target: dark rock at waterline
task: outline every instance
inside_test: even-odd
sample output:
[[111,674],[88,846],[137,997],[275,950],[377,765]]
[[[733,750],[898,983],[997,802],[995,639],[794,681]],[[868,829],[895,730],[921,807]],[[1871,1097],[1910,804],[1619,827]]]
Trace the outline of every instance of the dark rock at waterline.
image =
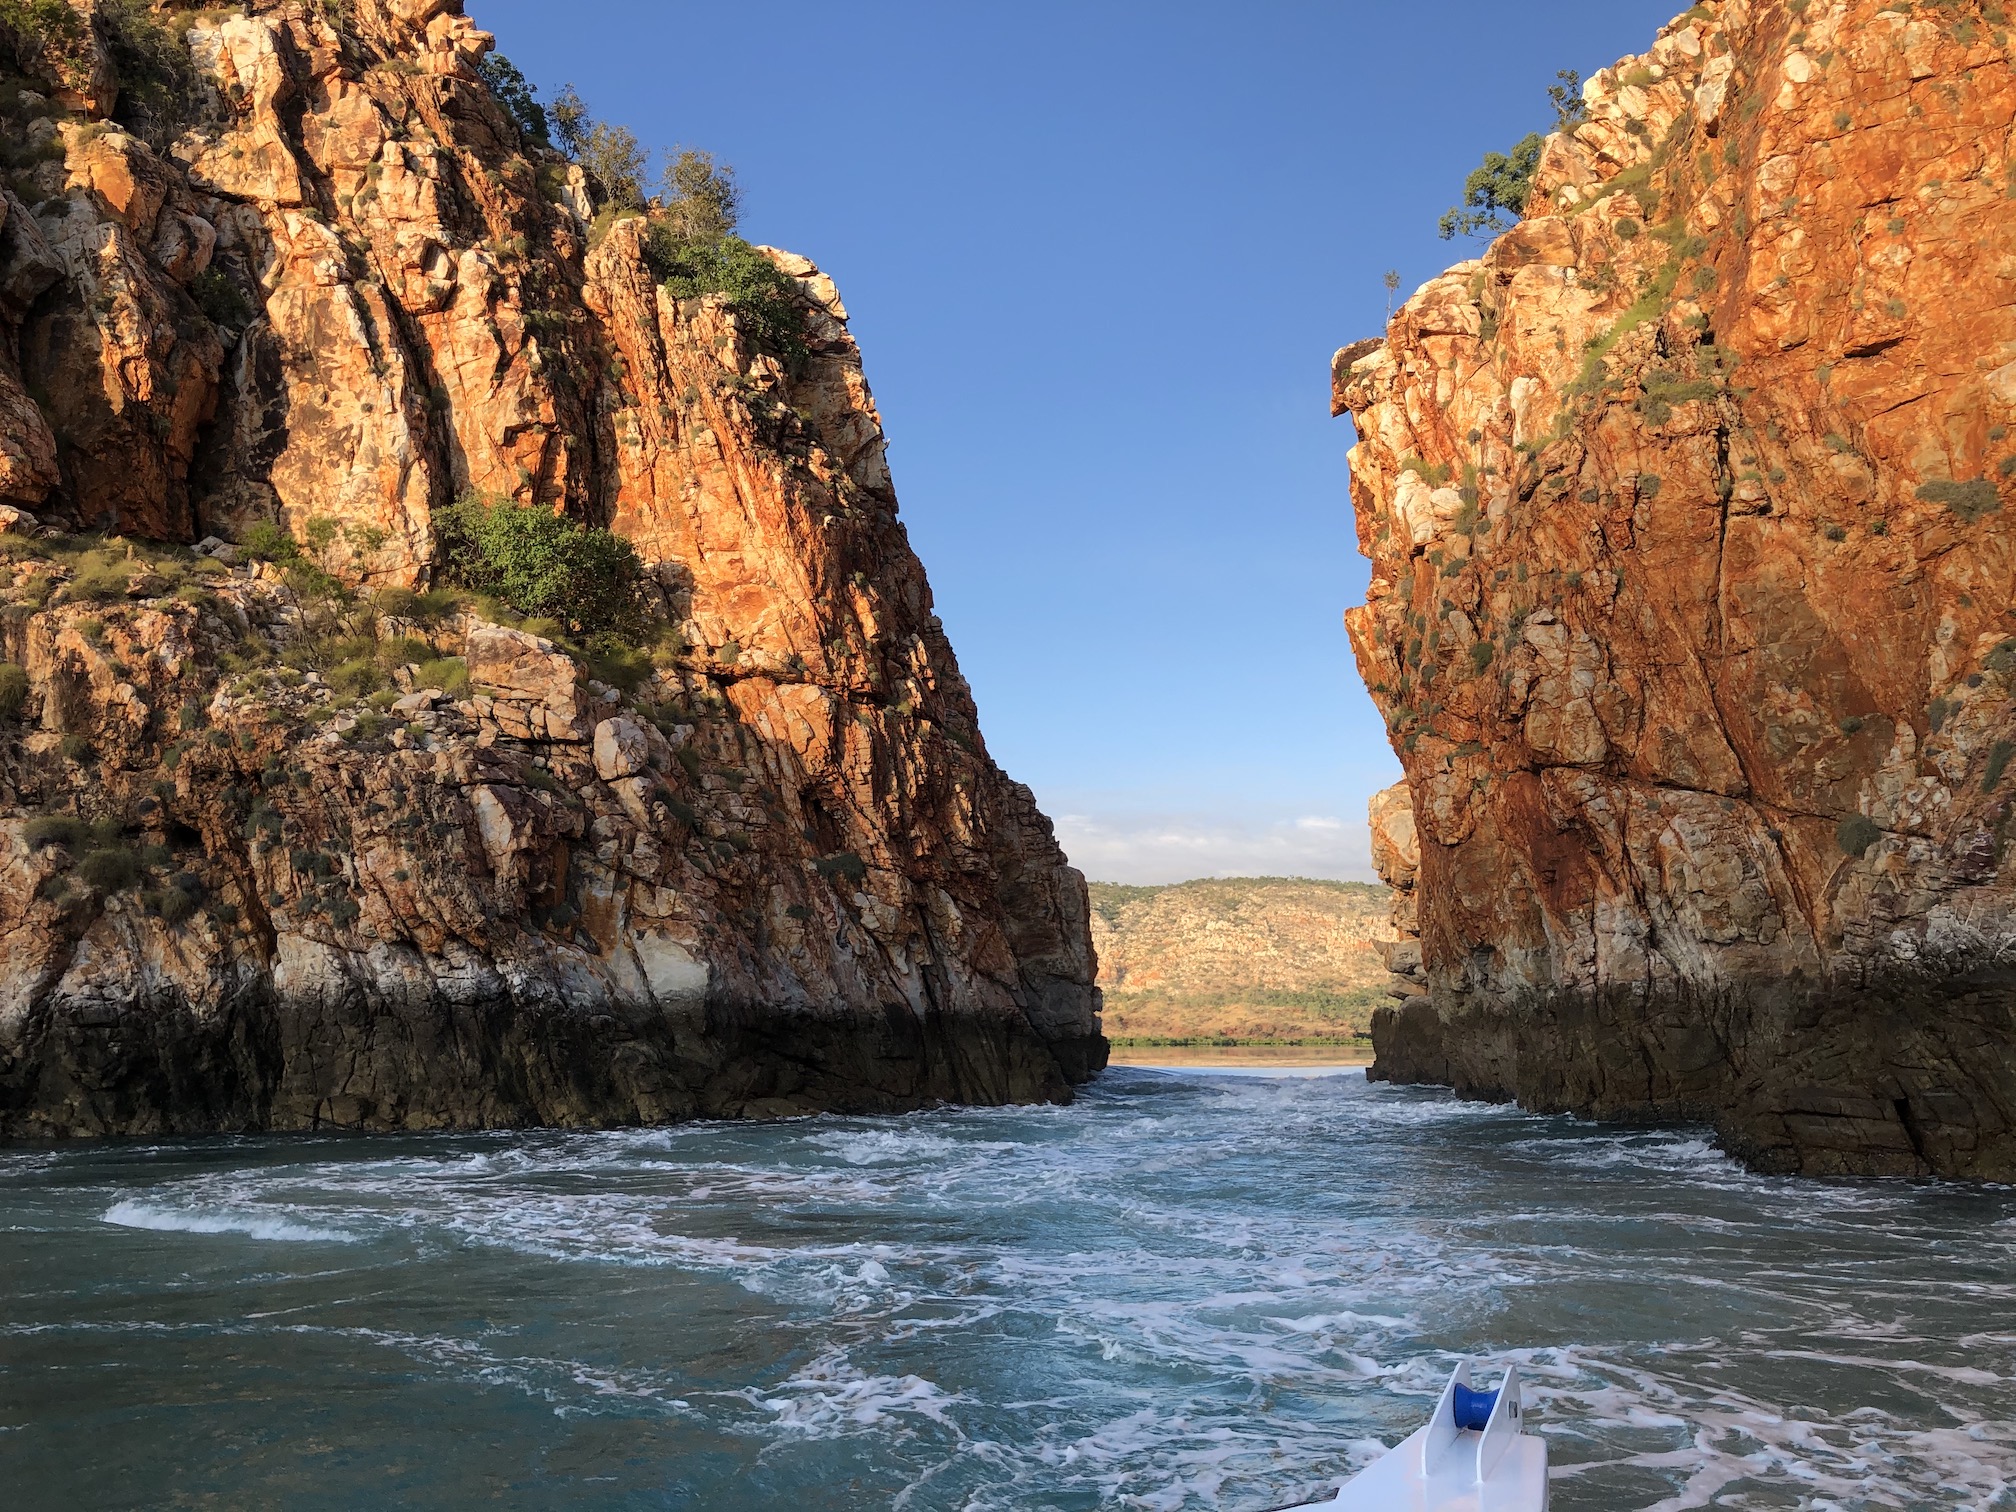
[[328,1004],[246,997],[210,1014],[156,1006],[90,1015],[37,1012],[0,1062],[0,1136],[27,1138],[329,1129],[408,1131],[526,1127],[610,1127],[706,1118],[762,1118],[819,1112],[892,1113],[943,1103],[1070,1102],[1073,1086],[1103,1064],[1103,1043],[1045,1043],[1019,1014],[914,1015],[905,1007],[820,1012],[711,1006],[670,1011],[605,1004],[589,1012],[550,1004],[342,1001]]
[[2008,1181],[2016,1178],[2016,1066],[2006,1048],[2016,1041],[2016,979],[2001,974],[1905,977],[1857,988],[1817,989],[1799,984],[1709,993],[1611,991],[1602,995],[1554,994],[1494,1007],[1465,998],[1445,1014],[1425,995],[1375,1013],[1373,1080],[1450,1086],[1463,1096],[1601,1118],[1709,1123],[1728,1151],[1763,1171],[1814,1176],[1928,1176]]

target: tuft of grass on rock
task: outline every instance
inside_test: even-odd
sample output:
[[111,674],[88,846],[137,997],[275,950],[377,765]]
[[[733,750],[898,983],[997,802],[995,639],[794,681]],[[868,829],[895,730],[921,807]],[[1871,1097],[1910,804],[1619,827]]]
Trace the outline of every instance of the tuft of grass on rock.
[[19,716],[26,702],[30,689],[30,683],[26,670],[16,663],[0,663],[0,720],[11,720]]
[[1881,828],[1865,815],[1857,814],[1842,819],[1836,829],[1837,844],[1844,854],[1860,859],[1882,838]]
[[1948,480],[1933,480],[1921,485],[1915,492],[1918,500],[1945,504],[1962,521],[1973,523],[1985,516],[1999,511],[2000,499],[1994,485],[1984,478],[1964,481]]

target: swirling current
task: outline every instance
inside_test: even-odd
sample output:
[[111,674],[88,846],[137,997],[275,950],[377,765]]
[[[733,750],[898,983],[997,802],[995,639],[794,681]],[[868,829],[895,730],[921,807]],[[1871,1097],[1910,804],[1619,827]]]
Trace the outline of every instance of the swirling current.
[[17,1508],[234,1507],[901,1509],[1264,1509],[1323,1493],[1420,1422],[1457,1356],[1519,1362],[1553,1458],[1555,1510],[2016,1508],[2016,1191],[1898,1183],[1824,1184],[1747,1174],[1692,1130],[1623,1130],[1366,1083],[1362,1074],[1260,1075],[1113,1069],[1071,1106],[629,1131],[360,1139],[253,1138],[0,1150],[0,1480]]

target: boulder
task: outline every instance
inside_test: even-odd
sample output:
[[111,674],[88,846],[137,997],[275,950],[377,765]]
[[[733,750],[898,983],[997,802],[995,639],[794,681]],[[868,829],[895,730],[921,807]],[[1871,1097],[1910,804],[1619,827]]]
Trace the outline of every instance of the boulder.
[[464,655],[472,682],[496,691],[498,723],[518,739],[586,740],[582,716],[587,699],[577,663],[554,643],[526,632],[490,624],[478,624],[467,633]]
[[597,774],[605,783],[636,776],[647,769],[650,751],[649,741],[644,727],[629,718],[618,717],[601,721],[596,728],[593,753]]

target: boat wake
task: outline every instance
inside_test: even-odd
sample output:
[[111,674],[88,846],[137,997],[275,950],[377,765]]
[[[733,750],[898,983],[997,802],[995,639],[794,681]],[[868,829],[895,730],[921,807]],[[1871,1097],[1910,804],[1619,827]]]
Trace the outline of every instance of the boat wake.
[[[117,1378],[140,1404],[121,1419],[135,1455],[179,1488],[225,1501],[284,1500],[292,1463],[257,1431],[278,1414],[338,1412],[324,1436],[422,1435],[401,1502],[448,1507],[488,1493],[522,1505],[809,1505],[838,1484],[852,1505],[939,1509],[1266,1509],[1324,1497],[1425,1421],[1459,1357],[1516,1364],[1552,1461],[1555,1512],[1697,1507],[2006,1509],[2016,1504],[2016,1429],[2006,1409],[2016,1359],[2016,1194],[1895,1185],[1813,1186],[1745,1173],[1690,1130],[1619,1131],[1340,1076],[1283,1078],[1114,1071],[1070,1109],[955,1110],[900,1118],[363,1142],[251,1141],[0,1156],[0,1242],[21,1285],[0,1304],[0,1414],[13,1464],[52,1502],[85,1462],[92,1409],[28,1382]],[[191,1372],[226,1384],[214,1438],[178,1434],[165,1407]],[[336,1467],[327,1495],[372,1498],[364,1469]],[[522,1445],[501,1467],[483,1445]]]

